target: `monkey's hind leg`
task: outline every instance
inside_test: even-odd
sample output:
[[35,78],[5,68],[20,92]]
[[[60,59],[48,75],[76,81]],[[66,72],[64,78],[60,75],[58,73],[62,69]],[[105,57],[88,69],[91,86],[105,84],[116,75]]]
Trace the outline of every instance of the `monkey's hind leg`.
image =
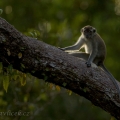
[[[84,52],[68,52],[70,55],[80,58],[86,61],[88,60],[89,56],[90,55]],[[95,64],[92,64],[92,67],[97,67],[98,66],[97,63],[97,58],[95,58],[93,62]]]
[[71,53],[68,52],[70,55],[81,58],[87,61],[89,57],[89,54],[82,52],[69,52]]

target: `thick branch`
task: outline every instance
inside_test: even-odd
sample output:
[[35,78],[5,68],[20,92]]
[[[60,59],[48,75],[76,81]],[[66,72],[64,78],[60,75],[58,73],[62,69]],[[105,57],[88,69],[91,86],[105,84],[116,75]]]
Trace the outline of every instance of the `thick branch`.
[[120,119],[120,100],[116,88],[107,75],[101,69],[97,67],[93,67],[87,68],[84,61],[78,58],[76,58],[52,46],[30,37],[25,36],[19,32],[12,26],[4,20],[5,19],[0,18],[0,60],[3,64],[5,66],[12,64],[13,68],[14,68],[23,72],[32,74],[32,75],[38,77],[36,78],[41,78],[47,81],[58,85],[71,90],[76,93],[90,100],[93,104],[102,108],[118,119]]

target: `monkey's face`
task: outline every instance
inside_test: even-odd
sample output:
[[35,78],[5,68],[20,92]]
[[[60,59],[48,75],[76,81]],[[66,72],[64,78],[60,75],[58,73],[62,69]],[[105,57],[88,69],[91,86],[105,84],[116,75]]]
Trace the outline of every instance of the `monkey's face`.
[[81,31],[86,38],[88,39],[93,38],[94,34],[95,36],[96,30],[96,29],[91,26],[88,25],[88,26],[83,27],[81,30]]

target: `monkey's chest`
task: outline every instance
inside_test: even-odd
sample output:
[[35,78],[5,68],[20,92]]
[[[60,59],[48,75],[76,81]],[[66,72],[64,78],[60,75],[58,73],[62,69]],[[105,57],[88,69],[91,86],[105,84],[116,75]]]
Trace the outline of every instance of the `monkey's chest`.
[[93,48],[92,47],[91,43],[87,42],[84,46],[86,54],[87,53],[91,53]]

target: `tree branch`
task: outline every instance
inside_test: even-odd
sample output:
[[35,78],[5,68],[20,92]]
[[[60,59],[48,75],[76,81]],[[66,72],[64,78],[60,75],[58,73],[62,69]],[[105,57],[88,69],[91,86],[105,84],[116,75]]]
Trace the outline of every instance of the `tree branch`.
[[[29,73],[34,76],[41,79],[41,78],[48,82],[50,82],[63,87],[67,89],[69,89],[78,94],[86,98],[92,102],[95,105],[100,107],[118,119],[120,119],[120,100],[118,96],[118,93],[116,88],[108,76],[101,69],[97,67],[93,67],[87,68],[84,61],[78,58],[76,58],[56,48],[41,41],[26,36],[19,32],[12,26],[4,20],[5,19],[0,18],[0,60],[3,64],[5,66],[9,66],[7,65],[12,64],[13,68],[23,72],[25,73]],[[120,85],[118,81],[119,87]]]

